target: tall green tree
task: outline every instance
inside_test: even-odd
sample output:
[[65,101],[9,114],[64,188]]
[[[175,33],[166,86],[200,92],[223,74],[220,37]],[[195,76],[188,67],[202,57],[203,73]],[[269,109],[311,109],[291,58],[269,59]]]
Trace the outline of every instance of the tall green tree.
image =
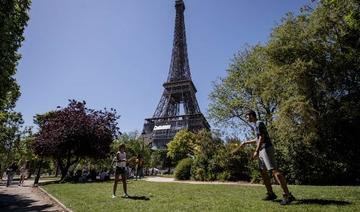
[[[279,99],[281,106],[279,111],[278,128],[278,134],[283,141],[289,142],[288,149],[293,155],[293,160],[299,163],[293,163],[292,172],[299,176],[304,183],[314,182],[319,183],[354,183],[358,177],[360,160],[359,153],[360,146],[356,139],[359,137],[360,117],[360,67],[360,2],[353,0],[342,0],[338,1],[322,0],[314,10],[306,11],[298,16],[288,15],[280,26],[276,27],[272,34],[267,50],[271,62],[279,68],[281,75],[277,78],[279,82],[286,82],[287,92],[283,92]],[[300,160],[307,158],[312,158],[314,162],[307,164],[307,169],[303,170]]]
[[24,39],[23,33],[28,21],[29,17],[28,13],[30,5],[31,0],[1,0],[0,3],[0,111],[7,109],[13,108],[15,105],[15,103],[20,94],[19,87],[16,82],[13,76],[14,76],[16,72],[16,68],[18,61],[21,57],[18,51]]
[[14,76],[16,72],[16,68],[20,55],[18,51],[24,39],[23,32],[29,18],[28,13],[31,0],[0,0],[0,155],[2,168],[7,165],[8,165],[9,161],[15,159],[13,153],[14,148],[20,141],[21,130],[19,129],[23,122],[21,114],[14,111],[13,110],[16,101],[20,95],[20,91],[15,79]]
[[280,24],[272,31],[269,42],[265,46],[252,48],[239,54],[230,66],[227,77],[216,83],[210,97],[214,101],[210,104],[209,113],[213,120],[221,123],[232,124],[234,120],[240,130],[246,128],[243,111],[249,108],[255,109],[261,119],[266,121],[271,135],[279,153],[279,158],[289,177],[294,182],[323,184],[336,183],[340,184],[351,183],[359,183],[360,145],[357,141],[360,134],[360,38],[360,2],[355,0],[322,0],[312,9],[308,7],[296,16],[290,13],[285,16]]
[[195,136],[192,132],[185,130],[180,130],[182,131],[177,132],[173,139],[167,144],[167,156],[173,161],[175,166],[180,160],[189,157],[189,155],[194,155],[195,143]]
[[[276,89],[277,85],[267,83],[272,80],[269,71],[273,69],[264,50],[264,47],[257,45],[257,46],[246,49],[242,52],[238,53],[235,57],[227,70],[227,77],[221,78],[215,82],[213,90],[209,96],[211,101],[209,107],[209,116],[212,121],[220,126],[231,127],[235,127],[243,131],[243,133],[249,132],[251,126],[246,120],[244,114],[249,109],[254,109],[265,122],[269,125],[273,120],[273,116],[278,104],[276,96],[269,91]],[[274,88],[269,86],[274,86]]]
[[130,164],[128,164],[132,167],[135,167],[135,160],[137,156],[137,155],[141,155],[144,161],[145,165],[145,166],[149,166],[151,158],[151,151],[149,146],[145,139],[137,132],[139,131],[133,131],[135,132],[124,133],[117,138],[112,144],[112,148],[111,152],[112,156],[114,156],[118,150],[119,145],[123,142],[126,146],[126,152],[128,161],[130,158]]

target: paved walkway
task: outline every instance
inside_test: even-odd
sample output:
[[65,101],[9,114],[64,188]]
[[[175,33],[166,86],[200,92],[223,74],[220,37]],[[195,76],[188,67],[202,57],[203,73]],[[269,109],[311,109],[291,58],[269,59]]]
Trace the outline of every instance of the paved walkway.
[[252,186],[263,186],[260,184],[252,184],[248,182],[244,181],[233,182],[229,182],[211,181],[195,181],[187,180],[183,181],[175,180],[174,178],[162,177],[148,177],[144,178],[145,181],[154,182],[167,182],[165,183],[173,182],[177,183],[196,184],[208,184],[215,185],[219,184],[224,185],[235,185]]
[[27,180],[24,182],[24,186],[17,186],[18,181],[14,181],[11,186],[5,187],[6,181],[0,181],[0,211],[4,212],[9,211],[29,212],[30,211],[66,211],[56,203],[45,194],[37,188],[32,187],[33,179],[31,180]]

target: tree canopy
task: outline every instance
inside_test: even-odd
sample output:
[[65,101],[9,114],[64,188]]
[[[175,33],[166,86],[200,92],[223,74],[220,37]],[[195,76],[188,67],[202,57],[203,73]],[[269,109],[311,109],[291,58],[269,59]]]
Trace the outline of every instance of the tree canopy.
[[35,121],[39,126],[39,131],[36,135],[35,140],[33,144],[33,148],[36,154],[47,157],[51,157],[56,160],[62,173],[62,179],[66,176],[68,170],[71,165],[79,161],[80,158],[93,158],[97,159],[106,158],[110,152],[110,146],[118,134],[117,119],[120,117],[116,115],[116,111],[112,109],[109,111],[99,111],[91,109],[85,107],[86,102],[80,102],[73,100],[71,100],[68,106],[64,108],[52,111],[43,115],[37,115]]
[[23,33],[28,21],[29,17],[28,12],[30,5],[31,0],[8,0],[6,1],[0,1],[0,111],[14,107],[16,101],[20,94],[19,87],[16,82],[13,76],[15,75],[16,71],[17,62],[21,57],[19,53],[17,52],[21,45],[24,38]]
[[20,95],[19,87],[14,77],[18,62],[21,57],[18,51],[24,39],[23,33],[28,21],[29,17],[28,13],[31,0],[2,0],[0,3],[0,151],[1,167],[2,171],[5,166],[9,165],[10,161],[15,159],[15,153],[21,143],[20,139],[22,132],[20,129],[23,123],[22,116],[20,113],[14,111],[15,103]]
[[217,81],[210,96],[212,102],[209,109],[210,116],[214,122],[227,125],[235,123],[238,129],[248,132],[250,128],[244,119],[243,112],[249,108],[254,109],[262,120],[266,121],[271,135],[275,144],[280,151],[278,156],[291,180],[301,183],[350,183],[359,182],[360,146],[358,140],[360,129],[360,33],[360,2],[353,0],[321,0],[314,9],[307,7],[297,16],[290,13],[285,16],[280,24],[273,29],[268,44],[249,48],[238,54],[230,65],[226,77]]

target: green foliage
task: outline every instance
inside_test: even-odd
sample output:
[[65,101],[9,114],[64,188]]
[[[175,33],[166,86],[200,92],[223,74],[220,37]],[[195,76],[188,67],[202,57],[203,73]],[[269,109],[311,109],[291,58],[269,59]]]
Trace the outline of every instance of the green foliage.
[[119,145],[123,142],[126,146],[126,148],[127,158],[130,159],[130,164],[128,164],[132,167],[135,167],[135,160],[138,154],[139,154],[143,157],[145,166],[149,167],[151,162],[151,151],[149,147],[146,143],[144,139],[141,137],[137,131],[136,131],[128,133],[124,133],[120,136],[112,143],[111,150],[111,155],[114,156],[118,150]]
[[164,168],[168,168],[172,166],[172,164],[173,164],[171,159],[167,157],[167,150],[157,150],[152,152],[150,160],[150,167],[159,167],[163,169]]
[[344,1],[321,1],[316,9],[311,13],[294,17],[290,15],[273,31],[267,50],[270,59],[281,71],[281,82],[287,82],[283,85],[289,90],[279,96],[280,107],[278,112],[279,118],[276,122],[276,133],[287,154],[285,156],[289,171],[299,183],[314,183],[318,184],[339,183],[354,183],[358,181],[360,156],[359,158],[360,145],[356,140],[359,136],[360,110],[356,105],[360,105],[360,60],[360,28],[353,23],[360,21],[358,14],[360,10],[358,1],[348,0]]
[[191,175],[192,158],[185,158],[181,160],[180,160],[177,165],[175,171],[175,178],[178,180],[189,180]]
[[229,173],[229,177],[228,180],[235,181],[241,180],[243,181],[247,181],[251,179],[256,179],[259,175],[257,162],[256,164],[252,163],[250,159],[253,152],[253,148],[251,147],[246,147],[242,149],[239,151],[232,153],[240,144],[240,142],[236,140],[230,140],[226,143],[225,148],[225,154],[224,159],[226,162],[224,166],[224,169]]
[[17,52],[21,45],[24,39],[23,33],[26,25],[29,18],[28,12],[30,5],[31,0],[9,0],[7,1],[0,1],[0,71],[0,111],[7,110],[14,107],[16,101],[20,95],[19,86],[18,86],[14,77],[18,60],[21,58],[20,54]]
[[19,152],[26,148],[25,142],[21,137],[27,133],[27,129],[21,130],[22,125],[23,121],[21,114],[16,112],[10,111],[5,112],[0,112],[0,170],[1,172],[5,170],[8,165],[13,162],[17,162],[21,159],[21,155],[19,155]]
[[188,157],[189,155],[193,155],[194,148],[195,142],[195,137],[193,133],[186,130],[182,130],[178,132],[177,132],[175,136],[172,141],[169,142],[167,146],[167,151],[168,149],[167,155],[176,165],[178,161]]
[[22,144],[20,138],[23,133],[20,129],[23,122],[21,114],[13,111],[16,101],[20,95],[19,87],[14,77],[18,61],[21,57],[18,51],[24,39],[23,33],[28,20],[29,19],[28,12],[31,0],[9,0],[7,1],[0,1],[0,156],[1,174],[4,169],[13,160],[17,160],[20,158],[16,155],[16,150],[18,150]]
[[267,83],[272,77],[266,72],[274,68],[268,63],[268,58],[264,51],[264,47],[256,46],[250,49],[247,49],[235,56],[233,62],[229,67],[227,71],[228,75],[226,78],[221,78],[214,83],[214,88],[210,95],[209,114],[211,120],[216,124],[220,126],[231,127],[235,127],[247,135],[251,135],[249,123],[245,119],[244,113],[249,109],[255,109],[260,118],[264,120],[267,124],[271,123],[273,117],[272,115],[277,107],[276,95],[268,91],[275,88],[278,86]]
[[237,127],[246,137],[250,135],[250,128],[244,119],[243,112],[250,107],[257,112],[260,119],[265,121],[277,151],[278,160],[291,182],[311,184],[337,184],[360,183],[360,143],[356,141],[360,135],[360,39],[360,2],[353,0],[344,0],[338,1],[324,0],[319,2],[314,9],[307,9],[297,16],[289,13],[272,32],[269,42],[264,46],[256,46],[248,49],[237,55],[227,71],[228,76],[216,82],[210,97],[212,101],[209,108],[209,114],[213,121],[221,125]]
[[195,134],[195,138],[194,159],[191,174],[193,179],[203,181],[214,180],[218,179],[218,174],[225,170],[225,165],[223,165],[227,162],[223,160],[224,151],[224,147],[223,143],[220,139],[215,137],[208,131],[203,130]]

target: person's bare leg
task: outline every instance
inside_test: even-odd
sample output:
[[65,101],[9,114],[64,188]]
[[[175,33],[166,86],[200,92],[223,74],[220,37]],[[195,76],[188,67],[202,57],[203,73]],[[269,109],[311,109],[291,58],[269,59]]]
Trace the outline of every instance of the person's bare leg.
[[124,194],[127,194],[127,184],[126,180],[127,180],[125,175],[122,176],[122,180],[123,186]]
[[285,194],[285,195],[289,195],[290,193],[288,189],[287,184],[285,178],[281,172],[275,169],[271,171],[273,172],[272,173],[275,178],[280,185]]
[[119,175],[114,174],[116,175],[115,176],[113,188],[113,195],[115,195],[116,194],[117,186],[119,179]]
[[25,178],[25,176],[23,175],[21,175],[19,184],[22,185],[23,185]]
[[266,170],[261,170],[261,172],[260,170],[263,181],[268,193],[270,194],[273,193],[272,187],[271,185],[270,178]]

